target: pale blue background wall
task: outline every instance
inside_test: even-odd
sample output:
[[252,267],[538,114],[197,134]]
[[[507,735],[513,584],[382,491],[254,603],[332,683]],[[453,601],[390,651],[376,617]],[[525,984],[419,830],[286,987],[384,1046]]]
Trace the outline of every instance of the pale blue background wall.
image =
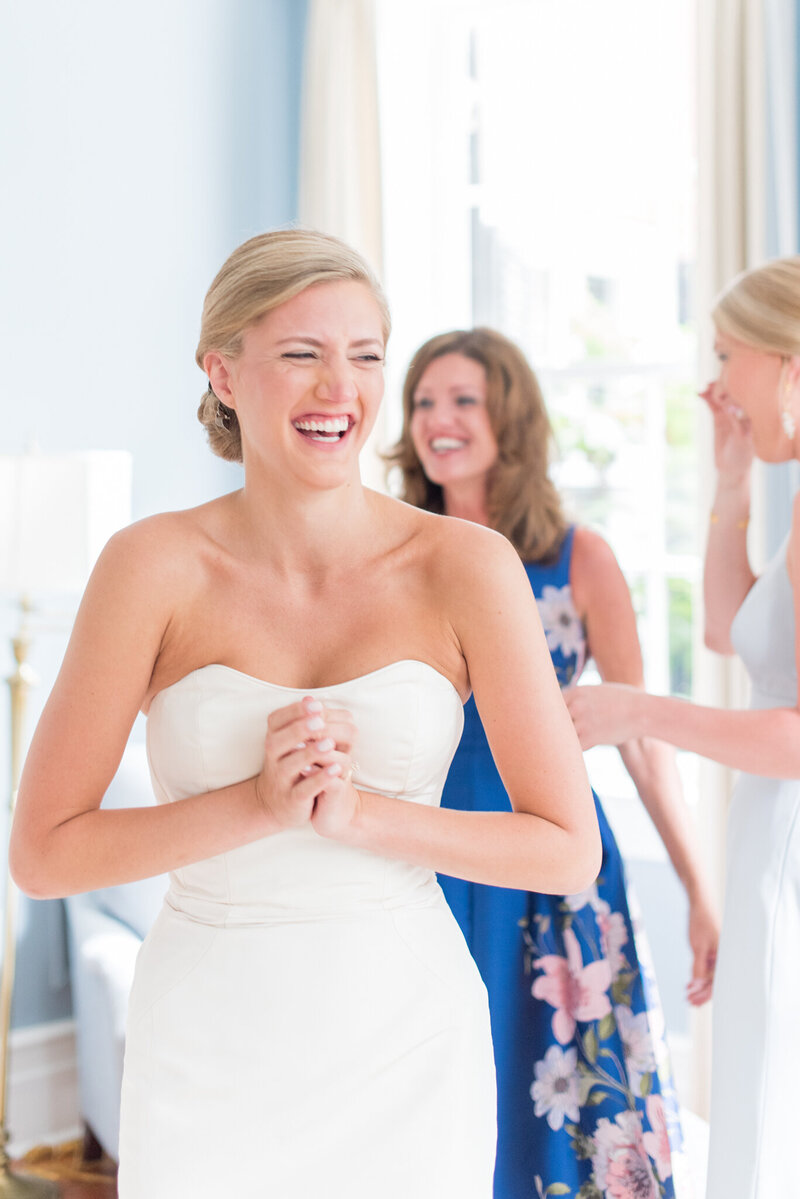
[[[795,462],[765,468],[766,529],[765,550],[769,557],[775,553],[788,533],[791,521],[792,497],[800,485],[800,470]],[[799,247],[800,213],[796,218],[794,244],[787,246],[779,245],[778,224],[779,198],[773,189],[768,192],[766,215],[766,250],[769,258],[784,253],[796,253]],[[786,148],[776,144],[774,117],[770,104],[772,97],[768,92],[766,143],[767,165],[767,177],[774,181],[776,177],[775,164],[777,154],[786,154]],[[800,3],[795,0],[784,0],[788,4],[793,4],[795,16],[795,59],[800,63]],[[800,75],[796,70],[794,102],[800,128]],[[800,194],[800,147],[796,147],[794,158],[798,189]]]
[[[306,0],[0,0],[0,352],[0,452],[24,450],[35,437],[44,449],[128,449],[134,456],[134,517],[193,504],[237,485],[239,471],[210,456],[194,414],[203,386],[193,358],[204,291],[227,253],[247,236],[296,218],[300,82]],[[68,1015],[61,904],[22,902],[14,1024],[29,1025]],[[32,704],[32,720],[55,672],[65,639],[62,632],[45,629],[38,635],[33,658],[42,680]],[[11,662],[7,641],[15,620],[6,602],[0,610],[0,671],[7,676]],[[0,698],[0,794],[7,795],[7,698]]]

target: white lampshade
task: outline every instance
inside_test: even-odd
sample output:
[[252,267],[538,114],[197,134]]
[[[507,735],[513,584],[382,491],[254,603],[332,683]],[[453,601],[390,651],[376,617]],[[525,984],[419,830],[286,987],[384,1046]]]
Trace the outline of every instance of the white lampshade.
[[93,451],[57,454],[33,453],[0,456],[0,592],[31,596],[39,592],[74,593],[82,591],[101,548],[113,533],[131,521],[131,455],[120,451]]

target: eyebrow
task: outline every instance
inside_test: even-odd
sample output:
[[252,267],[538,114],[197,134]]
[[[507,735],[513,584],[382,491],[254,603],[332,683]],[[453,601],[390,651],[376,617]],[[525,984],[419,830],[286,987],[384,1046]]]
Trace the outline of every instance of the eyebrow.
[[[313,337],[305,335],[298,334],[280,340],[275,344],[280,345],[299,342],[319,348],[323,348],[325,343]],[[383,343],[380,339],[372,338],[363,338],[354,340],[348,344],[353,347],[360,347],[376,345],[382,347]]]

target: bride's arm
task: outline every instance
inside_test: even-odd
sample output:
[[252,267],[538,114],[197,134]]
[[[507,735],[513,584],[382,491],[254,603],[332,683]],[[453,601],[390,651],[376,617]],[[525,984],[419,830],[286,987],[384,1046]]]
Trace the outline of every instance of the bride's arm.
[[[300,763],[292,748],[303,738],[297,734],[305,719],[299,704],[287,717],[276,713],[267,737],[264,773],[229,787],[168,804],[125,810],[100,810],[101,801],[121,759],[133,721],[146,695],[176,599],[182,586],[179,545],[186,533],[172,539],[168,517],[145,521],[116,535],[102,554],[83,599],[62,667],[31,743],[21,781],[10,846],[10,867],[20,889],[37,898],[55,897],[155,875],[221,853],[308,818],[320,780],[315,777],[294,788],[287,780],[287,762]],[[313,753],[316,762],[337,762],[342,755]]]
[[599,868],[601,847],[594,805],[579,745],[562,699],[527,576],[512,546],[496,533],[455,521],[441,573],[446,581],[431,599],[452,613],[452,628],[468,666],[471,685],[497,767],[512,803],[513,813],[453,811],[426,807],[368,793],[359,793],[351,820],[334,834],[341,840],[473,881],[560,894],[580,891],[593,881]]

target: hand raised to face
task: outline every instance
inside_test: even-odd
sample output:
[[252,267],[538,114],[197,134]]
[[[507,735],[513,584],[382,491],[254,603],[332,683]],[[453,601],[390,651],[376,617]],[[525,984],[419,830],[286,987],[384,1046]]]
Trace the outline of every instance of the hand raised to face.
[[717,470],[722,480],[736,483],[746,476],[752,464],[754,452],[750,422],[743,411],[728,399],[719,382],[710,382],[699,395],[706,403],[712,415],[714,423],[714,459]]

